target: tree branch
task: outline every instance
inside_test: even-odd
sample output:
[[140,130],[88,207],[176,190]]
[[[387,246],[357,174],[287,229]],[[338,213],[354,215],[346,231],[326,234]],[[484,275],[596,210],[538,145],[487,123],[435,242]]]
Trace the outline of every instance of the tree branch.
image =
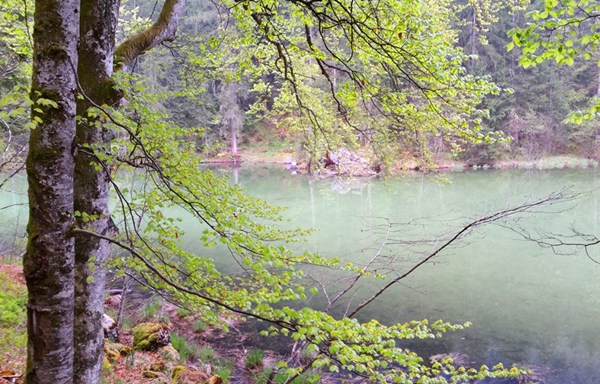
[[183,12],[185,4],[185,0],[166,0],[158,19],[151,27],[126,40],[117,47],[114,54],[115,60],[115,71],[127,70],[130,64],[139,56],[143,54],[147,51],[166,41],[172,41],[176,36],[178,20]]
[[429,262],[440,254],[444,250],[466,235],[473,230],[485,224],[496,223],[500,222],[512,216],[527,213],[532,213],[536,210],[555,203],[570,201],[580,198],[583,195],[562,190],[539,199],[527,202],[518,206],[509,208],[484,216],[465,225],[458,231],[440,246],[413,266],[407,271],[391,280],[370,297],[358,305],[347,317],[355,317],[358,312],[375,300],[390,288],[413,273],[423,265]]

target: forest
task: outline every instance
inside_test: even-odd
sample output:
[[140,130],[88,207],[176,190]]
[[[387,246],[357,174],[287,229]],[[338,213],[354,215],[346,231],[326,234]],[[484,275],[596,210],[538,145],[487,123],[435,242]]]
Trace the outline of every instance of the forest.
[[[516,235],[558,255],[573,248],[597,264],[592,251],[600,240],[574,223],[558,232],[532,230],[523,222],[532,215],[567,212],[560,207],[590,198],[589,194],[564,188],[528,191],[528,199],[473,213],[426,239],[419,228],[434,229],[453,212],[432,214],[428,224],[416,217],[397,223],[390,209],[368,219],[379,246],[369,245],[370,259],[346,259],[341,255],[326,255],[302,245],[318,231],[288,220],[286,209],[248,193],[238,181],[238,167],[255,162],[275,162],[307,175],[313,224],[317,223],[313,181],[328,177],[341,180],[343,193],[371,190],[354,184],[355,179],[378,177],[386,184],[407,170],[431,174],[454,163],[467,168],[514,168],[548,159],[597,166],[599,160],[600,64],[600,5],[591,0],[380,0],[230,0],[216,1],[154,0],[4,0],[0,5],[0,185],[6,230],[16,235],[0,239],[0,383],[159,383],[226,382],[297,383],[335,382],[388,383],[544,382],[554,371],[549,361],[506,365],[496,356],[469,360],[457,351],[428,355],[420,346],[472,327],[471,319],[381,319],[368,310],[452,248],[459,250],[464,239],[488,226],[508,227]],[[268,356],[259,348],[228,350],[229,360],[221,357],[232,332],[275,339],[285,350]],[[27,228],[20,229],[8,212],[21,204],[27,210]],[[233,179],[207,166],[207,162],[236,167]],[[27,189],[26,202],[15,203],[13,188]],[[270,190],[302,185],[278,175],[280,184]],[[212,340],[204,347],[190,341],[210,336]],[[246,323],[261,325],[240,332]]]

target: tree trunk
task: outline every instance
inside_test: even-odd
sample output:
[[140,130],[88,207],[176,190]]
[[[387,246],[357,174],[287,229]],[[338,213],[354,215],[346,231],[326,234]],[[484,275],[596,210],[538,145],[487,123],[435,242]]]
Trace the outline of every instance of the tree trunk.
[[[107,151],[111,138],[111,132],[103,128],[97,118],[87,117],[87,110],[94,105],[116,105],[120,100],[120,95],[111,79],[113,73],[115,50],[115,38],[120,0],[82,0],[78,72],[80,83],[86,96],[78,101],[77,112],[82,118],[77,126],[74,195],[74,210],[85,215],[78,218],[78,226],[106,236],[112,228],[108,203],[110,177],[107,170],[95,155],[98,151]],[[75,246],[75,318],[74,341],[76,353],[74,361],[74,384],[99,383],[102,362],[103,332],[101,321],[103,313],[103,297],[105,282],[105,270],[103,264],[109,254],[109,245],[107,241],[88,236],[77,236]],[[127,52],[129,61],[167,38],[174,38],[178,19],[184,2],[180,0],[167,0],[158,21],[148,30],[144,31],[125,42],[120,48],[120,52]],[[133,44],[135,48],[127,48]]]
[[[94,156],[95,151],[103,151],[110,139],[106,130],[102,128],[98,119],[87,116],[87,111],[92,105],[87,96],[97,105],[112,104],[118,101],[118,95],[110,78],[112,74],[115,34],[120,0],[81,0],[81,15],[78,74],[80,83],[86,97],[77,102],[77,114],[82,117],[78,123],[75,144],[76,149],[74,187],[74,210],[86,216],[78,216],[77,221],[78,226],[106,236],[111,229],[108,203],[109,189],[109,176],[99,160]],[[88,236],[77,236],[75,244],[75,304],[74,345],[76,352],[74,362],[74,384],[98,383],[102,364],[103,334],[101,321],[104,310],[103,305],[103,297],[105,282],[105,270],[103,263],[109,253],[109,245],[107,241]]]
[[235,164],[239,163],[238,143],[238,139],[243,123],[243,114],[238,103],[237,94],[239,85],[234,83],[228,83],[224,85],[219,97],[221,104],[220,108],[222,132],[223,136],[227,136],[227,133],[223,131],[228,128],[231,145],[231,155],[233,163]]
[[[28,287],[28,363],[26,379],[27,383],[98,383],[102,358],[103,334],[100,320],[103,312],[104,271],[101,264],[108,255],[108,244],[93,237],[78,237],[75,242],[68,234],[74,223],[74,209],[86,215],[86,219],[78,218],[77,225],[105,236],[111,227],[108,206],[109,176],[94,155],[94,151],[103,150],[110,139],[95,119],[86,119],[86,110],[93,104],[113,104],[120,99],[110,78],[112,74],[116,24],[120,0],[82,0],[81,13],[78,0],[37,0],[35,6],[33,77],[31,97],[34,102],[32,115],[39,123],[31,133],[27,169],[29,184],[30,212],[27,251],[24,260],[24,270]],[[176,25],[185,0],[166,0],[158,21],[148,30],[142,32],[122,45],[121,67],[165,39],[174,39]],[[77,72],[86,97],[76,103]],[[76,112],[84,119],[76,126]],[[79,53],[77,47],[80,36],[81,20],[81,36]]]
[[79,35],[79,0],[37,0],[35,4],[33,70],[31,96],[33,102],[32,117],[39,120],[36,128],[31,131],[27,168],[29,188],[29,214],[27,250],[24,259],[24,272],[28,289],[27,324],[28,334],[26,382],[30,384],[41,383],[73,383],[73,280],[74,242],[68,233],[73,223],[73,163],[72,144],[75,133],[77,44]]

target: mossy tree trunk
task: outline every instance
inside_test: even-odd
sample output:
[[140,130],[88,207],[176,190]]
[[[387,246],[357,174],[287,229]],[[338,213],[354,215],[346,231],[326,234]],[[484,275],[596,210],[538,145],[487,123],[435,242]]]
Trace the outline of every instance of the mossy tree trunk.
[[[32,117],[40,121],[31,134],[27,166],[30,204],[29,237],[24,264],[29,293],[28,312],[28,366],[27,383],[99,383],[103,344],[103,332],[101,323],[105,274],[101,264],[108,255],[108,243],[93,237],[77,236],[75,241],[68,231],[75,225],[105,236],[111,229],[108,200],[110,178],[95,154],[108,148],[110,138],[97,119],[87,118],[87,110],[92,105],[117,104],[120,98],[111,81],[115,51],[115,33],[120,0],[84,0],[80,1],[70,0],[38,0],[35,5],[34,52],[32,99],[37,102],[32,109]],[[184,0],[166,0],[158,21],[149,29],[126,41],[121,47],[125,55],[119,63],[125,64],[165,40],[174,38],[176,25],[184,4]],[[85,96],[77,102],[78,80]],[[75,219],[74,210],[84,214],[87,220]],[[82,118],[76,126],[76,113]]]
[[33,69],[31,95],[33,101],[32,116],[37,125],[31,132],[27,165],[29,192],[29,213],[27,250],[24,259],[24,271],[28,289],[27,322],[28,338],[26,382],[30,384],[41,383],[73,383],[73,317],[74,285],[73,281],[74,241],[68,234],[73,222],[73,176],[74,162],[72,146],[75,133],[77,44],[79,35],[79,0],[37,0],[35,4]]
[[[82,214],[77,217],[77,225],[103,235],[108,235],[111,230],[109,207],[109,175],[95,154],[99,151],[105,152],[110,139],[97,118],[88,116],[87,112],[93,103],[98,105],[113,104],[119,100],[110,80],[113,70],[113,55],[120,0],[81,0],[81,13],[78,75],[84,96],[77,101],[77,113],[81,118],[77,125],[75,145],[74,210]],[[101,321],[103,313],[103,297],[105,282],[105,269],[103,264],[109,253],[109,245],[107,241],[88,236],[77,236],[75,244],[75,311],[74,345],[76,352],[74,360],[74,383],[79,384],[98,383],[102,364],[103,336]]]
[[[108,235],[112,228],[108,203],[110,180],[107,168],[97,156],[98,152],[108,153],[111,139],[111,132],[103,128],[98,119],[87,116],[87,110],[94,105],[118,105],[120,96],[111,79],[114,67],[118,70],[126,67],[122,58],[118,58],[115,48],[115,38],[120,0],[82,0],[78,75],[85,96],[78,101],[77,112],[82,118],[77,126],[74,193],[74,210],[83,214],[78,217],[78,226],[102,235]],[[109,245],[107,241],[91,236],[77,236],[75,246],[75,320],[74,343],[76,352],[75,359],[75,384],[99,383],[102,362],[103,332],[101,321],[103,310],[103,297],[105,282],[105,271],[102,264],[109,255]],[[116,51],[129,53],[125,63],[144,53],[166,39],[174,39],[177,22],[183,8],[183,0],[167,0],[157,22],[153,26],[124,42]],[[114,66],[113,60],[116,55],[120,65]]]

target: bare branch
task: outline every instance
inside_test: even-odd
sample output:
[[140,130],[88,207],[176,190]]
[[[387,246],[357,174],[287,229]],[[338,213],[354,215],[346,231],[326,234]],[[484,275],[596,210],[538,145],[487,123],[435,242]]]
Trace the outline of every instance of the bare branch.
[[428,255],[415,264],[405,272],[392,279],[369,298],[360,303],[347,317],[354,317],[360,311],[375,300],[385,292],[413,273],[422,266],[440,255],[440,253],[448,248],[474,230],[484,225],[494,223],[500,223],[508,218],[517,217],[522,214],[529,214],[548,206],[556,203],[572,201],[580,198],[584,195],[566,191],[568,190],[561,190],[542,198],[527,202],[518,206],[509,208],[493,213],[484,216],[465,225],[452,236]]
[[590,253],[590,249],[600,244],[600,239],[595,235],[589,233],[585,233],[572,226],[569,234],[560,234],[539,230],[535,230],[535,234],[531,231],[521,226],[509,228],[514,232],[521,236],[523,239],[537,243],[541,248],[548,248],[552,250],[554,254],[563,256],[568,255],[573,255],[582,250],[588,259],[597,264],[600,264],[599,256],[594,256]]

